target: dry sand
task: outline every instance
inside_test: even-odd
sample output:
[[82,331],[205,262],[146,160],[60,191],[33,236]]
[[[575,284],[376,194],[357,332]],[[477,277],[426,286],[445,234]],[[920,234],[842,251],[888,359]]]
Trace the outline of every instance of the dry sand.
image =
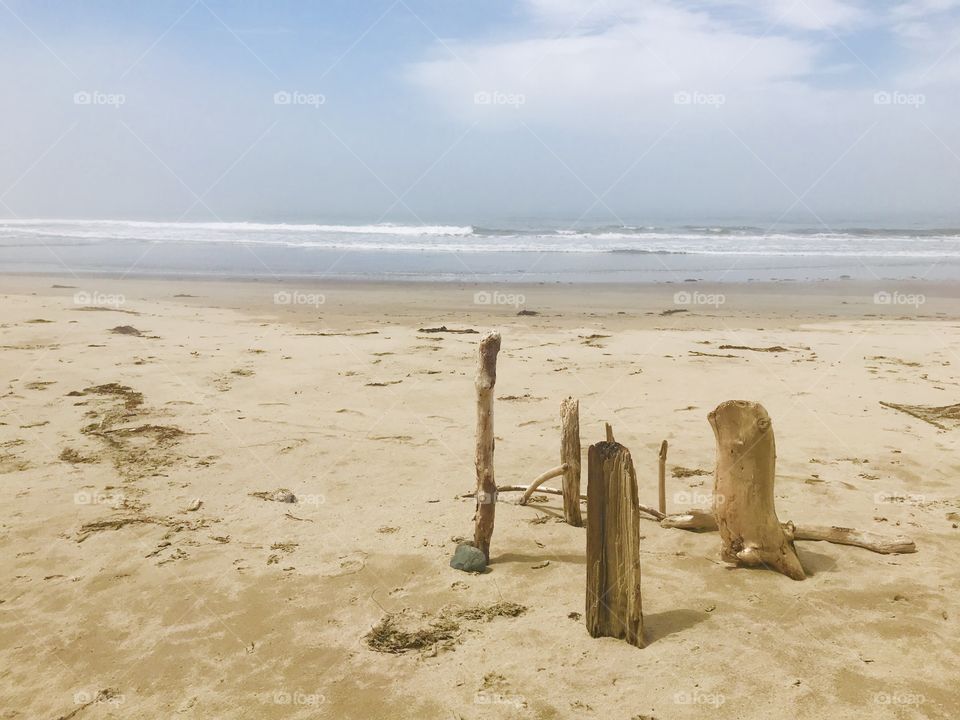
[[[457,285],[322,285],[23,277],[3,278],[0,413],[0,718],[101,718],[958,718],[960,457],[955,420],[938,427],[879,402],[940,406],[960,402],[958,289],[928,284],[897,290],[927,294],[921,307],[874,304],[875,287],[852,284],[697,287],[727,295],[722,306],[675,306],[677,287],[502,287],[500,293],[523,293],[536,316],[521,316],[509,305],[474,305],[473,293],[490,289]],[[657,451],[662,438],[670,441],[668,466],[712,470],[715,441],[704,415],[724,399],[758,399],[772,416],[778,448],[777,506],[780,519],[911,535],[919,552],[893,557],[826,543],[797,543],[808,578],[800,583],[771,572],[726,568],[717,560],[719,538],[644,524],[641,542],[646,649],[588,636],[584,626],[585,531],[562,524],[559,497],[522,507],[500,498],[489,573],[469,576],[447,567],[457,538],[471,535],[473,464],[475,335],[417,332],[440,325],[503,332],[496,396],[496,470],[499,483],[524,483],[559,461],[559,403],[568,393],[580,398],[584,452],[608,420],[637,463],[641,501],[655,505]],[[388,614],[402,612],[398,622],[429,624],[443,641],[405,654],[376,653],[362,638]],[[670,510],[707,505],[712,478],[696,475],[669,480]],[[121,305],[96,309],[74,302],[76,293],[124,295]],[[273,303],[274,292],[291,292],[325,294],[323,305]],[[299,501],[285,504],[256,495],[289,488]],[[721,349],[721,345],[786,348],[779,352]]]

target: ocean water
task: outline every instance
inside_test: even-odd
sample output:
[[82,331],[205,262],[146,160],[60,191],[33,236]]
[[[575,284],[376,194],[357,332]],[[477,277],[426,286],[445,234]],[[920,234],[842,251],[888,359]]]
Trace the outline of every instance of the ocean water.
[[0,271],[90,273],[129,275],[205,275],[247,278],[292,277],[363,279],[562,282],[734,281],[854,279],[960,279],[960,229],[907,230],[872,228],[770,230],[747,226],[613,226],[568,228],[554,223],[519,227],[481,227],[472,225],[316,224],[234,222],[180,222],[0,219]]

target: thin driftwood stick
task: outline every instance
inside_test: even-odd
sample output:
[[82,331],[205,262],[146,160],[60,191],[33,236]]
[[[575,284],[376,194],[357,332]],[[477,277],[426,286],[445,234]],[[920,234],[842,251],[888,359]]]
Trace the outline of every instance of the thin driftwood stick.
[[[859,547],[881,554],[903,554],[916,552],[916,546],[913,540],[903,535],[888,536],[861,530],[832,526],[797,526],[792,523],[782,523],[783,530],[788,533],[792,532],[794,541],[822,541]],[[693,509],[688,512],[666,516],[661,522],[661,527],[689,530],[697,532],[710,532],[718,529],[715,517],[712,512],[700,509]]]
[[[639,510],[659,522],[663,520],[666,516],[654,508],[638,503]],[[518,492],[526,492],[529,488],[524,485],[502,485],[497,488],[497,493]],[[542,485],[536,488],[535,492],[559,496],[564,494],[562,489]],[[476,492],[472,491],[459,496],[465,498],[476,496]],[[579,499],[583,501],[587,500],[587,494],[580,494]]]
[[615,442],[612,427],[610,423],[605,423],[605,434],[607,442]]
[[587,567],[585,623],[591,636],[623,639],[637,647],[644,647],[641,591],[641,573],[639,555],[639,515],[637,481],[630,453],[626,448],[616,442],[603,442],[590,446],[588,453]]
[[563,479],[564,517],[567,524],[577,527],[583,526],[580,505],[581,451],[579,420],[579,402],[570,396],[561,402],[561,462],[567,468]]
[[659,460],[658,469],[658,492],[659,508],[660,512],[666,514],[666,464],[668,445],[667,440],[663,440],[660,448],[658,460]]
[[568,469],[568,465],[564,464],[545,472],[536,478],[526,489],[519,503],[522,505],[526,505],[530,497],[537,489],[541,485],[548,480],[565,474]]
[[477,482],[474,543],[476,547],[482,551],[489,562],[491,541],[495,519],[497,489],[494,474],[494,429],[493,406],[497,356],[501,345],[500,333],[490,332],[482,338],[479,345],[477,374],[475,381],[477,397],[476,457],[475,462]]
[[795,580],[804,580],[805,573],[794,548],[792,534],[785,531],[777,518],[774,499],[775,465],[776,455],[773,429],[768,413],[759,403],[743,401],[725,401],[707,415],[716,437],[717,456],[714,490],[714,510],[722,542],[721,556],[724,561],[745,566],[760,566],[775,570]]

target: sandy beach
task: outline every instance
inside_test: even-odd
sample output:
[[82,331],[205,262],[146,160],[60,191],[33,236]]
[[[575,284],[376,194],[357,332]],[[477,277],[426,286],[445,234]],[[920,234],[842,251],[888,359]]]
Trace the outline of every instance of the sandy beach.
[[[647,718],[957,718],[959,573],[952,555],[960,539],[960,465],[954,419],[933,424],[880,403],[943,407],[960,402],[960,289],[954,284],[818,283],[615,286],[229,282],[24,276],[3,277],[0,428],[0,718],[19,718]],[[656,504],[657,448],[668,439],[668,510],[675,512],[710,504],[715,447],[706,414],[725,399],[759,400],[771,415],[777,443],[776,503],[779,519],[911,536],[918,552],[892,556],[821,542],[796,543],[807,577],[801,583],[765,570],[729,569],[718,559],[719,536],[641,525],[642,592],[647,648],[589,636],[584,626],[585,530],[565,525],[558,496],[520,507],[515,493],[500,496],[488,573],[464,574],[447,565],[458,540],[472,536],[474,469],[474,376],[478,333],[424,332],[423,328],[502,332],[495,409],[497,482],[524,484],[559,462],[559,404],[569,394],[579,399],[584,454],[609,422],[636,462],[641,502]],[[379,652],[364,639],[390,612],[428,624],[451,617],[445,640],[403,653]]]

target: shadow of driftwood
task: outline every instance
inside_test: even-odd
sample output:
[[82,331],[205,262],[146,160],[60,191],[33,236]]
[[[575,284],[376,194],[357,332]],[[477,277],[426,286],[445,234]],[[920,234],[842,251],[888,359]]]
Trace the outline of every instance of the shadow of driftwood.
[[706,620],[709,616],[707,612],[687,609],[677,609],[648,615],[644,613],[643,622],[645,639],[648,645],[673,634],[689,629]]
[[796,548],[799,559],[805,571],[808,576],[813,576],[819,573],[823,573],[836,572],[837,564],[836,560],[831,556],[809,550],[797,544]]

